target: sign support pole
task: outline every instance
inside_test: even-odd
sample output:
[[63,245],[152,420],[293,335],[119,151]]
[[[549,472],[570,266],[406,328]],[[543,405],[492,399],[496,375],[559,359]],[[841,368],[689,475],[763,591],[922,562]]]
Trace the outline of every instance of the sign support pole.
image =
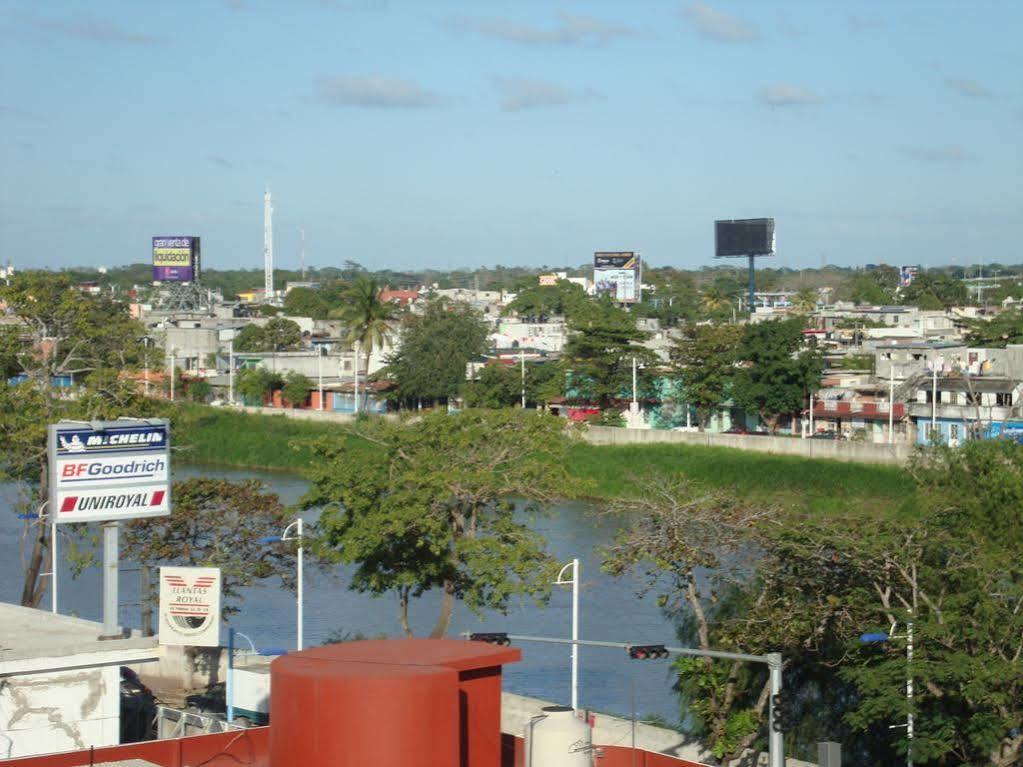
[[103,634],[99,639],[119,639],[123,637],[118,622],[118,543],[119,523],[115,521],[103,522]]
[[53,614],[58,614],[58,589],[57,566],[58,561],[57,542],[57,529],[56,514],[51,510],[50,536],[51,564],[51,610]]

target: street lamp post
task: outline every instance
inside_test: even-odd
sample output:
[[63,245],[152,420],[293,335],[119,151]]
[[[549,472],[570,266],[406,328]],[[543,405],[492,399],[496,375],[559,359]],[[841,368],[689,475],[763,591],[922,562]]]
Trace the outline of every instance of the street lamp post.
[[[288,525],[280,536],[268,536],[260,539],[260,542],[268,544],[294,540],[298,540],[297,555],[297,592],[296,596],[297,606],[297,639],[296,644],[299,651],[303,649],[303,582],[304,548],[303,523],[302,517],[298,517],[295,521]],[[293,528],[295,529],[294,535],[289,535]]]
[[229,340],[229,404],[234,405],[235,396],[234,395],[234,386],[235,368],[234,361],[233,338]]
[[[579,584],[579,560],[575,557],[571,562],[562,567],[554,584],[559,585],[572,585],[572,638],[571,661],[571,705],[573,710],[578,710],[578,606]],[[573,570],[571,580],[564,580],[565,571],[569,569]]]
[[889,445],[893,444],[894,414],[894,369],[890,370],[889,403],[889,416],[888,443]]
[[859,638],[860,644],[877,644],[886,642],[890,640],[906,640],[906,692],[907,708],[906,723],[901,725],[893,725],[888,728],[893,729],[905,727],[907,734],[907,756],[906,763],[907,767],[913,767],[913,744],[915,732],[915,725],[913,709],[914,687],[912,668],[914,649],[914,635],[913,610],[909,611],[910,618],[906,623],[906,633],[899,635],[894,634],[897,623],[893,623],[888,633],[881,632],[861,634]]

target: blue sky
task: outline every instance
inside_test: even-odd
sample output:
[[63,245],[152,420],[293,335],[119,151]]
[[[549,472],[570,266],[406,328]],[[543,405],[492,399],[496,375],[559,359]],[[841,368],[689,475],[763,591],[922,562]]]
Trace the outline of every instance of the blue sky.
[[178,0],[174,2],[24,2],[0,0],[0,259],[22,267],[145,262],[152,234],[202,235],[204,263],[214,268],[261,267],[263,184],[274,191],[277,264],[298,266],[299,228],[304,228],[309,265],[337,265],[349,258],[372,268],[581,264],[596,250],[638,250],[650,264],[691,268],[712,263],[714,218],[775,216],[780,265],[1020,262],[1023,237],[1023,45],[1023,2],[793,2],[686,0],[679,2],[469,2],[374,0]]

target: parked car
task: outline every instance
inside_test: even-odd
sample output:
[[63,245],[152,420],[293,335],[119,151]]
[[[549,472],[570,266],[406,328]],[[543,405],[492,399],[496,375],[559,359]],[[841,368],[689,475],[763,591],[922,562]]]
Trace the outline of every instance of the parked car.
[[812,439],[828,439],[833,440],[840,439],[841,435],[837,432],[833,430],[828,430],[824,431],[819,431],[809,436]]

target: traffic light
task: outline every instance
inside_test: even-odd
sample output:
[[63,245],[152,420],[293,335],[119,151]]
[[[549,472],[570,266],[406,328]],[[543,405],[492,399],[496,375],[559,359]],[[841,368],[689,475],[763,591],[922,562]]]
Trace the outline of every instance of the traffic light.
[[792,727],[794,713],[790,708],[790,702],[783,694],[779,693],[771,696],[771,726],[774,732],[781,732]]
[[481,641],[486,643],[506,646],[510,645],[510,640],[506,632],[490,632],[486,633],[470,633],[469,638],[472,641]]
[[665,659],[669,657],[669,652],[666,650],[664,645],[658,644],[656,645],[634,645],[627,648],[630,659],[640,660],[653,659]]

